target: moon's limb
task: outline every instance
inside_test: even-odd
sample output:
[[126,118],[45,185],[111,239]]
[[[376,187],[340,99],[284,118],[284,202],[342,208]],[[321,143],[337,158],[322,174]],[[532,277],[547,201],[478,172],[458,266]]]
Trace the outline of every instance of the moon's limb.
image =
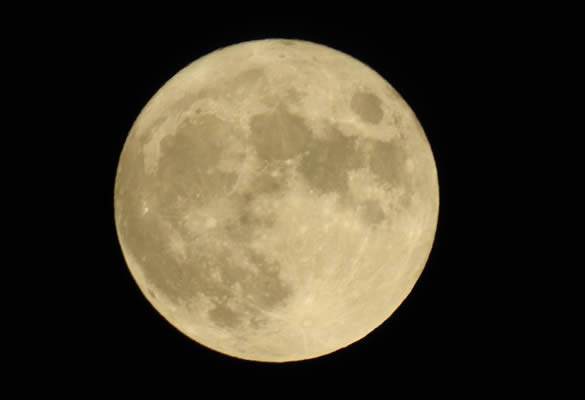
[[311,42],[266,40],[243,43],[216,51],[187,66],[161,88],[140,113],[124,145],[116,177],[115,198],[116,228],[127,264],[141,290],[158,311],[179,330],[205,346],[236,357],[262,361],[289,361],[316,357],[342,348],[362,338],[387,319],[406,297],[421,273],[433,243],[438,214],[438,181],[433,155],[423,130],[411,109],[385,80],[364,64],[338,51]]

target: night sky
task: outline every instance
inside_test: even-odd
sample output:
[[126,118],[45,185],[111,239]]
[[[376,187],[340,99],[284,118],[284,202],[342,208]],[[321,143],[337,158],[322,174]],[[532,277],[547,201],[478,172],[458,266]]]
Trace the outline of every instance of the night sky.
[[[83,84],[91,93],[87,116],[92,141],[87,148],[92,160],[92,183],[95,218],[93,233],[98,249],[88,268],[95,271],[85,294],[95,311],[86,334],[75,335],[79,358],[71,367],[94,387],[176,386],[185,388],[184,394],[204,399],[199,390],[214,393],[264,393],[275,399],[290,392],[339,396],[352,391],[362,398],[380,394],[392,394],[392,387],[407,387],[414,395],[440,389],[482,388],[494,373],[488,361],[492,346],[486,327],[498,321],[486,319],[481,291],[486,270],[481,256],[471,250],[479,223],[473,214],[470,182],[474,179],[470,167],[479,146],[470,112],[473,94],[481,88],[481,73],[485,68],[476,51],[486,43],[483,33],[473,29],[474,20],[463,23],[427,23],[415,18],[369,11],[361,15],[347,8],[341,17],[329,18],[322,12],[290,10],[274,2],[277,12],[249,12],[240,17],[237,10],[229,9],[229,20],[202,13],[185,14],[178,23],[167,15],[145,20],[135,14],[117,17],[109,14],[84,27],[82,21],[77,22],[82,33],[77,69],[89,71]],[[186,65],[218,48],[248,40],[278,37],[314,41],[345,52],[372,67],[396,89],[415,112],[426,133],[436,161],[439,178],[440,204],[437,236],[425,270],[409,296],[383,325],[355,344],[319,359],[283,364],[256,363],[223,356],[192,341],[166,322],[142,295],[127,268],[117,240],[114,221],[113,194],[116,165],[126,136],[143,106],[167,80]]]

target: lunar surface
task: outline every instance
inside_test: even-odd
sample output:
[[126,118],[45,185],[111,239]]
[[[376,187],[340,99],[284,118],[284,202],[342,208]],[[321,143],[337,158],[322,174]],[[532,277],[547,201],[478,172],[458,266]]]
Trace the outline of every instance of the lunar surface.
[[123,147],[116,176],[114,199],[117,234],[127,265],[141,291],[157,311],[179,331],[204,346],[233,357],[266,362],[294,361],[322,356],[354,343],[383,323],[410,293],[430,254],[438,221],[439,195],[437,173],[431,147],[415,114],[390,84],[368,66],[346,54],[323,45],[297,40],[270,39],[242,43],[217,50],[184,67],[155,94],[138,116]]

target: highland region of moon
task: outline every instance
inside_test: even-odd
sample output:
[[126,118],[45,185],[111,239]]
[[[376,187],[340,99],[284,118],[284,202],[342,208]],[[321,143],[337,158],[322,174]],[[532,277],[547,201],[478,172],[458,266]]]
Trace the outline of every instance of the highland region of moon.
[[386,80],[364,63],[331,47],[300,40],[267,39],[240,43],[214,51],[185,67],[167,82],[143,108],[126,139],[118,165],[114,191],[115,221],[120,245],[131,274],[148,301],[174,327],[203,346],[237,358],[271,362],[295,361],[322,356],[354,343],[383,323],[409,294],[427,262],[435,236],[439,207],[439,188],[434,158],[424,130],[408,105]]

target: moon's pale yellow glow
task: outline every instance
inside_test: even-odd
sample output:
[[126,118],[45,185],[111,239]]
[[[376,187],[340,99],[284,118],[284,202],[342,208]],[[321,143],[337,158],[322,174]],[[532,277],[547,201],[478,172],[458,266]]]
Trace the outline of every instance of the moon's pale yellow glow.
[[115,185],[115,219],[120,244],[131,273],[150,304],[178,330],[204,346],[235,357],[252,360],[278,362],[306,359],[328,354],[361,339],[385,321],[409,294],[425,265],[433,243],[438,218],[439,196],[435,163],[427,138],[412,109],[380,75],[358,60],[329,47],[305,41],[276,39],[246,42],[220,49],[190,64],[167,82],[146,105],[131,128],[120,158]]

